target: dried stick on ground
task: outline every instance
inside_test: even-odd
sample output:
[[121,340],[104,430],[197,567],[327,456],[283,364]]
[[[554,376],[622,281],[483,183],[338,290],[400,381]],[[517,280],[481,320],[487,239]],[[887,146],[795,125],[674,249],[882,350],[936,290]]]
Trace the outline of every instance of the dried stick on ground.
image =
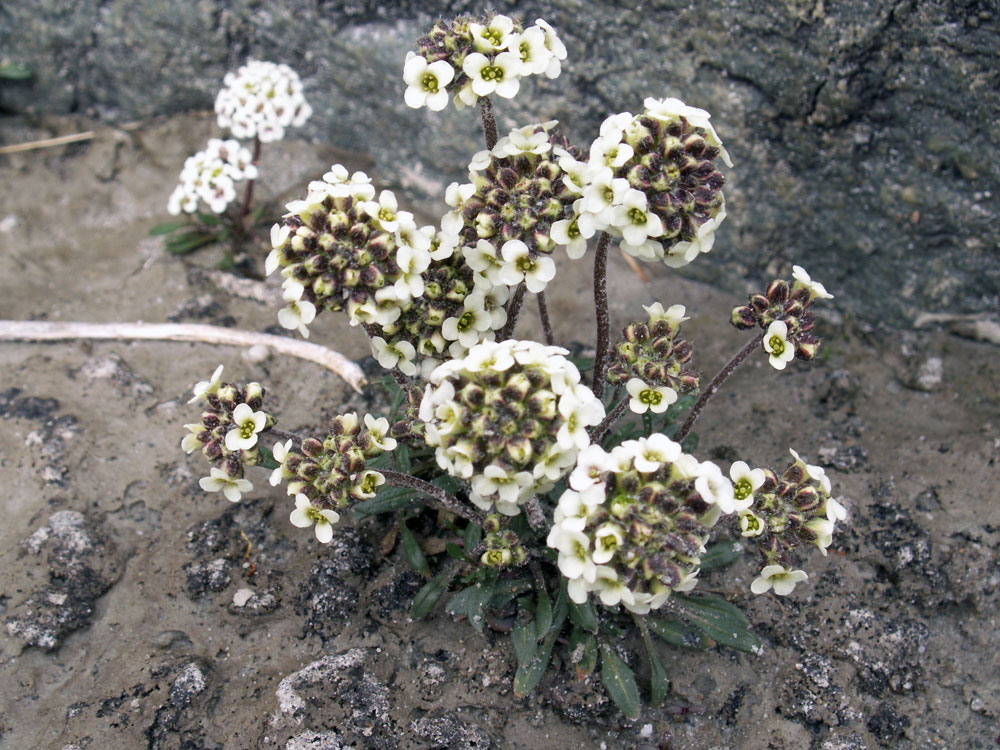
[[0,341],[18,341],[31,342],[88,339],[184,341],[246,347],[264,344],[279,353],[314,362],[338,374],[357,392],[367,382],[360,367],[342,354],[313,343],[274,335],[201,324],[96,323],[0,320]]

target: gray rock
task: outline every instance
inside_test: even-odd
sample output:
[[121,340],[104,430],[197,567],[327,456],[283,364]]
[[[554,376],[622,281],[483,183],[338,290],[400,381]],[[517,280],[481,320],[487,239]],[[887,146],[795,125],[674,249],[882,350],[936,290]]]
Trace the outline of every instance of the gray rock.
[[8,634],[23,639],[28,644],[49,651],[57,649],[68,634],[89,624],[95,601],[107,591],[121,575],[121,560],[113,543],[105,537],[93,521],[77,511],[66,510],[54,513],[46,524],[35,531],[22,545],[25,554],[39,556],[45,555],[48,568],[48,583],[34,590],[22,601],[13,607],[6,623]]
[[454,712],[437,709],[419,719],[411,722],[411,728],[416,735],[426,740],[430,748],[447,748],[451,750],[488,750],[492,745],[492,740],[488,733],[480,727],[463,722]]
[[[866,319],[908,322],[924,311],[985,311],[1000,307],[1000,258],[989,250],[1000,243],[998,172],[1000,136],[996,119],[1000,73],[994,62],[1000,26],[994,7],[932,0],[926,2],[770,3],[730,0],[719,3],[650,3],[631,9],[612,4],[550,0],[541,4],[512,3],[501,10],[531,21],[541,14],[557,28],[570,53],[562,78],[529,82],[516,99],[498,104],[500,128],[557,117],[580,145],[588,143],[607,114],[639,108],[645,96],[675,95],[710,112],[736,163],[727,190],[730,212],[710,261],[695,262],[684,273],[733,287],[748,274],[760,281],[800,263],[838,296],[833,304]],[[462,176],[469,156],[482,146],[474,113],[413,111],[402,103],[401,61],[436,17],[476,8],[461,2],[379,3],[236,0],[223,6],[204,0],[111,0],[100,4],[42,1],[7,4],[0,18],[0,39],[6,55],[26,63],[36,72],[33,81],[0,88],[4,110],[27,113],[84,112],[113,122],[211,107],[224,74],[250,56],[291,63],[301,75],[316,114],[301,134],[331,140],[337,148],[371,152],[384,175],[437,212],[445,184]]]

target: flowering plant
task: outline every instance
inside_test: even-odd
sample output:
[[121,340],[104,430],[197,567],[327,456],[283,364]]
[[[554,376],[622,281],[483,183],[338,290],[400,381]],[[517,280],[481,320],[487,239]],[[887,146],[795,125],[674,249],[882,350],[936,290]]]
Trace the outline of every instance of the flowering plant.
[[[171,215],[187,214],[187,220],[157,224],[149,231],[153,236],[169,235],[165,248],[173,254],[186,254],[211,243],[228,241],[231,245],[224,264],[230,265],[237,261],[245,243],[257,225],[272,223],[265,205],[253,211],[253,187],[258,175],[262,144],[283,139],[286,128],[302,126],[313,112],[304,97],[299,76],[287,65],[251,60],[246,65],[226,75],[215,102],[218,126],[230,132],[233,138],[226,140],[211,138],[206,148],[186,160],[177,186],[169,198],[167,208]],[[243,201],[238,208],[231,207],[237,197],[237,184],[246,182]],[[244,147],[239,141],[251,138],[251,148]]]
[[[783,371],[794,359],[811,360],[819,347],[812,305],[832,295],[798,266],[731,313],[734,327],[758,331],[706,386],[692,364],[694,347],[680,335],[686,308],[654,302],[612,342],[605,285],[607,253],[613,238],[634,258],[678,268],[709,252],[725,212],[720,164],[732,165],[707,113],[675,99],[647,99],[639,115],[625,112],[607,117],[589,148],[575,147],[553,122],[527,125],[499,138],[490,96],[513,97],[525,75],[558,75],[567,50],[544,20],[527,29],[504,15],[438,23],[404,62],[405,102],[412,107],[479,106],[487,148],[471,157],[468,183],[450,185],[440,226],[419,226],[389,190],[378,192],[367,175],[335,165],[273,226],[266,272],[280,272],[286,305],[278,314],[279,324],[304,336],[323,313],[342,312],[369,335],[391,403],[385,414],[341,414],[317,437],[286,433],[263,407],[264,388],[221,382],[221,368],[194,389],[205,410],[181,443],[188,453],[200,450],[212,466],[201,486],[235,501],[253,488],[243,469],[261,465],[294,501],[289,521],[328,543],[342,517],[397,514],[404,556],[428,581],[415,597],[409,614],[423,618],[450,592],[447,609],[476,627],[510,634],[518,661],[514,692],[525,696],[541,682],[558,643],[580,676],[597,670],[610,697],[630,718],[639,714],[639,690],[620,637],[630,627],[642,638],[650,667],[649,700],[662,702],[669,682],[654,639],[678,647],[705,648],[714,643],[755,654],[763,650],[742,612],[719,596],[698,593],[699,576],[756,547],[761,565],[749,591],[787,596],[809,576],[795,567],[800,549],[814,544],[825,556],[837,524],[847,517],[824,472],[798,456],[780,471],[736,461],[727,469],[696,457],[692,428],[705,406],[739,365],[754,355]],[[554,344],[544,294],[557,272],[552,256],[560,246],[573,261],[592,255],[597,326],[594,357],[580,359]],[[409,528],[423,505],[438,510],[437,521],[459,536],[436,573]],[[527,294],[536,296],[546,341],[518,340],[514,328]]]

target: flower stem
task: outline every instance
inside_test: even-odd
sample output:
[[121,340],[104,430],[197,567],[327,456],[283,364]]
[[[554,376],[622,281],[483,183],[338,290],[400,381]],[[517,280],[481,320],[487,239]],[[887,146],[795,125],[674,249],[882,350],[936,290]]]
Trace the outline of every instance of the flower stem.
[[280,429],[280,428],[273,427],[269,430],[267,430],[267,434],[279,440],[292,440],[300,446],[304,438],[298,434]]
[[540,318],[543,329],[546,344],[550,346],[554,344],[554,336],[548,312],[547,304],[544,292],[543,290],[536,295],[538,304]]
[[718,391],[721,386],[732,374],[762,342],[765,333],[760,332],[751,340],[720,370],[704,390],[683,424],[675,439],[679,444],[686,438],[710,398]]
[[[241,223],[250,212],[253,195],[255,180],[252,179],[248,181],[241,212]],[[254,137],[254,147],[252,163],[255,167],[259,165],[261,153],[261,142],[258,136]]]
[[602,440],[604,435],[610,428],[624,413],[628,406],[629,398],[626,396],[621,399],[606,417],[603,421],[589,431],[593,443],[598,443]]
[[609,332],[610,324],[606,284],[608,248],[611,238],[607,232],[602,232],[599,238],[595,255],[594,276],[594,295],[597,324],[597,336],[592,390],[597,397],[603,401],[609,344]]
[[457,498],[435,485],[408,474],[386,469],[378,469],[388,483],[395,486],[409,488],[429,496],[439,508],[459,516],[473,523],[481,525],[485,522],[477,513]]
[[522,281],[517,287],[507,306],[507,321],[498,334],[497,341],[503,341],[512,337],[522,304],[525,291],[525,286]]
[[493,112],[493,107],[491,99],[488,96],[479,98],[479,105],[482,121],[482,125],[487,149],[491,151],[499,139],[497,126]]

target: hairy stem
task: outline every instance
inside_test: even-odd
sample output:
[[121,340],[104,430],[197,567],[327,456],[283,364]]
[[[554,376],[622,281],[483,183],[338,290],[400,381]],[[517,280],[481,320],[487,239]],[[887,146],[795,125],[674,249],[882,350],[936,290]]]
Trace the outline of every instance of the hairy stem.
[[601,423],[589,430],[592,443],[599,443],[605,434],[624,413],[628,406],[629,398],[626,396],[621,399]]
[[761,343],[765,334],[761,331],[751,340],[720,370],[704,390],[687,417],[676,437],[676,442],[681,442],[687,437],[700,414],[711,397],[718,391],[721,386]]
[[479,105],[482,121],[482,125],[487,149],[491,151],[499,139],[497,126],[493,112],[493,105],[490,97],[482,97],[479,101]]
[[503,341],[512,337],[522,304],[525,291],[525,286],[522,281],[517,287],[507,306],[507,321],[500,331],[497,336],[497,341]]
[[597,324],[597,336],[592,390],[597,397],[603,400],[609,345],[609,334],[610,324],[606,284],[608,247],[611,239],[607,232],[602,232],[599,238],[595,255],[594,276],[594,295]]
[[480,515],[458,499],[435,485],[408,474],[386,469],[378,469],[389,484],[415,490],[428,496],[434,500],[436,505],[440,508],[481,526],[484,522]]
[[545,343],[550,346],[554,344],[554,336],[548,312],[547,304],[544,291],[537,293],[537,298],[539,313],[545,339]]

